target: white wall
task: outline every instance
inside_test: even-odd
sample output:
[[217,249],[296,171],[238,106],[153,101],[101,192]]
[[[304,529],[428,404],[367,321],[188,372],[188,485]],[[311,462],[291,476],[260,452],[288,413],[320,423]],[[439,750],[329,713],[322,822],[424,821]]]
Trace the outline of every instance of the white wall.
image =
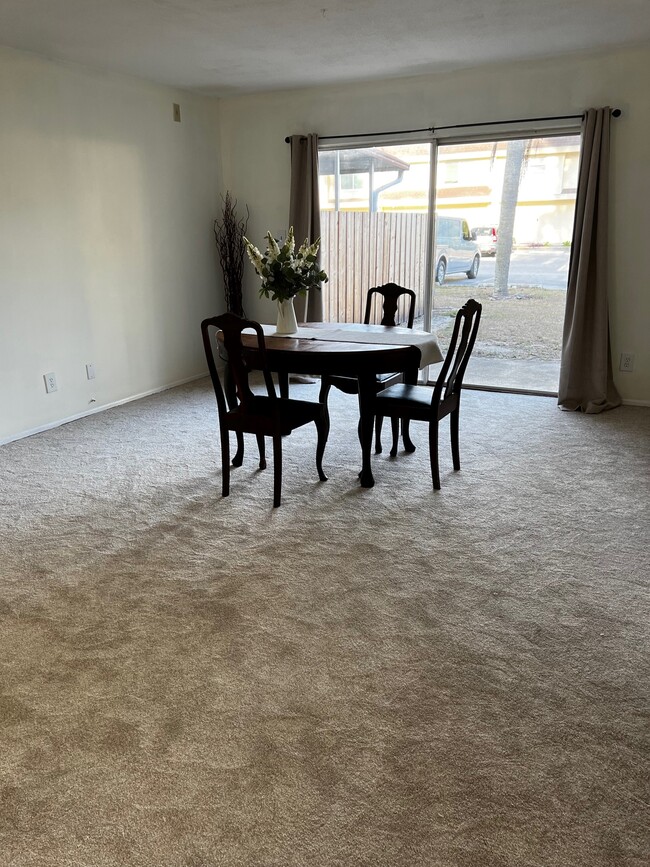
[[[217,143],[218,102],[190,94],[0,48],[0,417],[0,441],[104,405],[196,376],[205,371],[199,324],[203,317],[222,311],[222,294],[211,224],[220,203]],[[47,396],[42,375],[54,370],[60,390]],[[84,369],[87,362],[95,363],[96,379],[89,383]],[[172,103],[181,104],[182,123],[173,122]]]
[[[625,112],[613,125],[612,154],[611,312],[614,357],[622,351],[635,353],[635,372],[615,375],[624,399],[650,401],[650,297],[646,262],[650,223],[650,101],[646,95],[650,71],[650,51],[645,47],[595,56],[499,66],[435,76],[252,96],[219,101],[0,48],[0,442],[98,407],[199,375],[206,370],[198,329],[201,318],[223,310],[221,282],[211,224],[226,188],[251,209],[250,236],[261,242],[264,231],[287,228],[290,150],[283,140],[288,133],[312,131],[327,135],[581,112],[585,107],[609,104]],[[247,313],[270,322],[275,315],[270,303],[257,298],[258,281],[247,267]],[[42,375],[53,370],[58,376],[59,392],[46,395]],[[172,102],[182,104],[182,124],[172,121]],[[87,362],[95,363],[97,378],[89,383],[84,370]]]
[[[580,113],[586,108],[607,105],[621,108],[624,116],[612,122],[610,299],[614,359],[623,351],[635,353],[635,372],[614,374],[622,395],[627,400],[650,401],[650,299],[647,252],[650,229],[650,103],[647,86],[650,79],[650,46],[590,56],[494,66],[442,75],[251,96],[221,101],[221,146],[224,186],[251,209],[250,237],[261,243],[266,230],[276,231],[287,226],[290,161],[285,135],[315,131],[320,135],[342,135],[508,119]],[[270,322],[274,314],[268,302],[257,298],[258,283],[249,267],[247,282],[247,313]]]

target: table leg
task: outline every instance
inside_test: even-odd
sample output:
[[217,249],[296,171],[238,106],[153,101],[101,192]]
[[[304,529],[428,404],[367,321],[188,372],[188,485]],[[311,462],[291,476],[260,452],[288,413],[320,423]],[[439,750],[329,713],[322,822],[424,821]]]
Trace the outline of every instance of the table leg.
[[362,468],[359,476],[362,487],[371,488],[375,484],[371,466],[371,450],[374,426],[375,378],[374,373],[366,374],[360,373],[358,377],[358,391],[360,422],[359,428],[362,453]]
[[[402,437],[405,450],[407,453],[411,453],[415,451],[416,447],[410,439],[410,421],[407,417],[402,420]],[[417,384],[418,374],[418,368],[414,368],[406,371],[404,375],[404,380],[406,384]]]

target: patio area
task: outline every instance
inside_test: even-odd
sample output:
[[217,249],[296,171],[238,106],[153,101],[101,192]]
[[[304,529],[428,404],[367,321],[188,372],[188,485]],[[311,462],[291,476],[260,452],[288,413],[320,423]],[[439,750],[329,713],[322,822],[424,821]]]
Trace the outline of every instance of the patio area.
[[534,359],[485,358],[472,356],[465,378],[465,385],[526,392],[536,392],[557,394],[560,366],[559,361],[545,361]]

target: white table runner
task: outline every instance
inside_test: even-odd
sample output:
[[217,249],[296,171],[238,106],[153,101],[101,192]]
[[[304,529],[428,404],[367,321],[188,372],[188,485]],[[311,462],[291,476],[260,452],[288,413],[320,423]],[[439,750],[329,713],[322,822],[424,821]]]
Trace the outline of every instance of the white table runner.
[[405,346],[417,346],[421,353],[420,367],[441,362],[443,358],[435,335],[423,332],[408,330],[393,331],[392,329],[377,331],[372,330],[372,326],[360,326],[354,329],[346,329],[340,328],[335,324],[316,328],[298,327],[298,331],[290,335],[275,335],[275,325],[263,325],[265,337],[270,338],[286,338],[334,341],[339,341],[351,343],[369,343]]

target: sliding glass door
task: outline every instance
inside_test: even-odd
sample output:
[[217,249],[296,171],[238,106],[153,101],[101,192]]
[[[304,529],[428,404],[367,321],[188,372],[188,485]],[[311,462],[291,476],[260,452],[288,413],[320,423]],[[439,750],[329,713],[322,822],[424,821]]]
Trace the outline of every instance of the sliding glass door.
[[555,393],[557,386],[581,136],[577,133],[485,141],[419,142],[321,150],[319,156],[322,246],[322,264],[330,278],[324,293],[324,313],[326,321],[362,322],[367,288],[390,281],[414,289],[417,296],[415,328],[436,332],[444,349],[451,332],[455,312],[471,296],[483,303],[482,325],[465,382],[482,387]]

